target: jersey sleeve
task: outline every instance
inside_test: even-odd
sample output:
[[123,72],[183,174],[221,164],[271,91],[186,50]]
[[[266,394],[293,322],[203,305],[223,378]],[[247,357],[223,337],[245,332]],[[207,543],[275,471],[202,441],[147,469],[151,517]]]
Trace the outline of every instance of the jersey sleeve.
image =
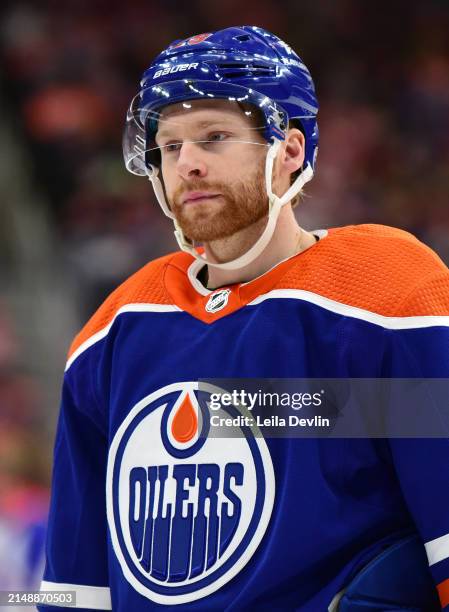
[[[447,430],[447,423],[441,422],[441,437],[429,438],[396,438],[390,440],[393,462],[406,503],[424,543],[430,569],[439,594],[442,609],[449,611],[449,438],[444,437]],[[411,292],[402,305],[402,310],[413,324],[406,329],[388,331],[386,360],[389,371],[387,375],[393,378],[429,378],[448,379],[446,385],[449,390],[449,270],[430,275]],[[441,402],[441,392],[437,396]]]
[[[95,399],[91,382],[93,378],[92,365],[87,357],[82,356],[65,375],[60,412],[55,444],[51,499],[46,548],[46,566],[40,591],[70,591],[76,594],[76,610],[111,610],[107,560],[107,529],[105,491],[107,451],[107,433],[105,423]],[[38,610],[49,612],[68,609],[60,605],[38,605]]]
[[[72,342],[67,362],[54,455],[52,489],[46,550],[46,565],[41,591],[76,591],[76,610],[112,610],[108,562],[108,535],[106,501],[106,485],[109,425],[108,398],[109,386],[108,335],[118,313],[131,304],[138,308],[140,304],[153,304],[156,309],[174,308],[162,282],[166,267],[173,253],[148,263],[113,291]],[[68,609],[54,605],[38,607],[43,612]]]

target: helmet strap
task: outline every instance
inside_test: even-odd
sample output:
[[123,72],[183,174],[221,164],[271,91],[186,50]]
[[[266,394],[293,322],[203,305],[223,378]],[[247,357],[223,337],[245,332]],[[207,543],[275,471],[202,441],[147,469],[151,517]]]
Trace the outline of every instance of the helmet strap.
[[169,207],[167,203],[163,186],[161,181],[159,177],[159,167],[151,165],[146,168],[148,177],[152,184],[154,192],[159,203],[165,215],[175,221],[175,218]]

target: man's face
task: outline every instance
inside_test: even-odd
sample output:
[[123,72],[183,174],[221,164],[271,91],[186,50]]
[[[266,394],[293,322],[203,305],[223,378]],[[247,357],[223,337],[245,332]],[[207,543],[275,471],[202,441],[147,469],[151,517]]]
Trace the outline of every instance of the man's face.
[[184,234],[196,242],[207,242],[227,237],[252,225],[267,215],[268,209],[265,181],[265,162],[267,147],[254,118],[245,114],[237,104],[219,100],[209,101],[200,100],[170,106],[162,113],[155,143],[161,148],[161,169],[168,202]]

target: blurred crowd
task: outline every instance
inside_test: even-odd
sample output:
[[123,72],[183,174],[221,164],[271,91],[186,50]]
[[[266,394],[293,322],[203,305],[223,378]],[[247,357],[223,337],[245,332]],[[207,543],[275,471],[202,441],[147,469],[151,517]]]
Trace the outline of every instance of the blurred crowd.
[[37,380],[24,370],[20,356],[21,348],[13,321],[4,306],[0,303],[0,589],[35,588],[42,572],[45,525],[48,509],[50,450],[49,441],[42,426],[42,391]]
[[[121,162],[121,137],[127,105],[136,92],[141,74],[155,55],[173,40],[241,23],[260,25],[279,35],[298,51],[313,74],[320,103],[319,123],[321,140],[316,174],[297,213],[308,229],[366,222],[390,224],[412,231],[449,262],[449,5],[446,0],[411,1],[395,0],[394,9],[384,0],[377,2],[310,0],[257,0],[216,2],[193,0],[187,4],[176,0],[118,0],[4,1],[0,35],[3,101],[32,163],[34,187],[46,200],[60,263],[79,289],[80,325],[114,286],[148,260],[175,248],[171,224],[160,212],[147,181],[128,175]],[[26,538],[24,554],[31,572],[38,562],[35,558],[45,513],[49,462],[39,435],[39,386],[15,367],[16,343],[7,312],[0,313],[0,584],[7,582],[2,555],[8,537]]]

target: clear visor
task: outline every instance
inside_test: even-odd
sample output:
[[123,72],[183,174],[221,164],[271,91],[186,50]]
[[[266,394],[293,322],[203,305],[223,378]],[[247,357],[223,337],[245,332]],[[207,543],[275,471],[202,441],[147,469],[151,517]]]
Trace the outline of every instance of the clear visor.
[[[128,111],[123,141],[124,158],[127,169],[135,174],[144,175],[148,173],[147,168],[159,168],[163,163],[176,160],[183,148],[188,147],[209,154],[223,153],[225,149],[232,154],[232,148],[239,144],[249,144],[267,148],[274,135],[283,140],[288,120],[283,111],[267,97],[240,86],[230,86],[228,92],[223,90],[223,85],[213,82],[176,81],[163,86],[155,86],[145,89],[134,98]],[[168,102],[161,106],[161,100]]]

